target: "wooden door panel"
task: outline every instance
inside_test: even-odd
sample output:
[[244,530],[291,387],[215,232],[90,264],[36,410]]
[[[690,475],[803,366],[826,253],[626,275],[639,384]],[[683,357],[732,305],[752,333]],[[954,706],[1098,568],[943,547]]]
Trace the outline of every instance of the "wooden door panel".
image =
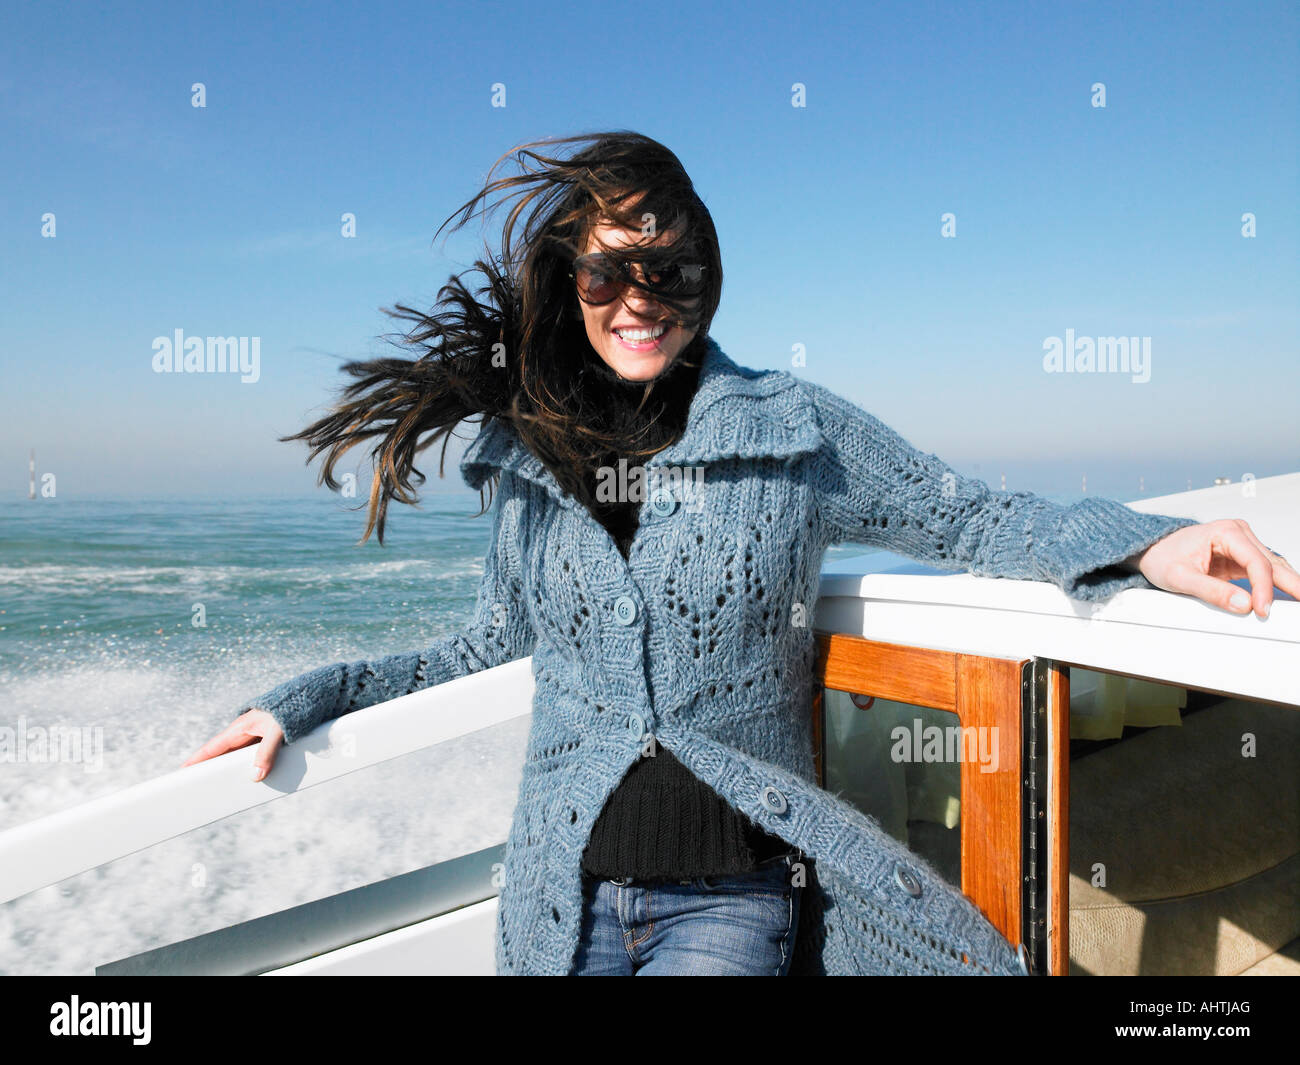
[[[1029,695],[1025,679],[1027,660],[1002,659],[887,643],[843,634],[818,632],[818,671],[825,688],[955,713],[962,729],[985,729],[984,740],[998,755],[993,769],[966,760],[961,763],[961,810],[960,815],[961,889],[1011,944],[1025,940],[1022,918],[1025,869],[1023,732]],[[1046,727],[1046,791],[1040,802],[1047,829],[1045,855],[1037,856],[1041,875],[1047,875],[1047,972],[1061,974],[1068,972],[1068,671],[1051,663],[1039,663],[1047,668],[1046,700],[1040,720]],[[819,689],[813,698],[815,757],[819,783],[826,782],[825,702]]]

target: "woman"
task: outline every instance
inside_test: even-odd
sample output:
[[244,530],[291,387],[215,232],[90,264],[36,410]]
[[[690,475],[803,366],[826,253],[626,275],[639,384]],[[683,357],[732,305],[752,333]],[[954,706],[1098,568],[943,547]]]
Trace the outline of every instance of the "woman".
[[[814,785],[809,726],[815,652],[810,619],[824,549],[844,540],[877,545],[937,566],[991,576],[1052,581],[1076,598],[1095,599],[1148,582],[1244,613],[1234,578],[1249,575],[1256,613],[1266,617],[1274,585],[1300,596],[1300,578],[1242,523],[1143,515],[1104,498],[1061,507],[1028,493],[994,492],[914,448],[862,409],[790,374],[738,367],[708,335],[723,281],[716,230],[678,159],[660,143],[629,132],[546,140],[518,149],[521,175],[493,180],[461,209],[459,227],[492,192],[523,190],[504,227],[501,260],[474,264],[486,279],[478,300],[454,277],[428,316],[400,305],[393,315],[415,323],[401,339],[420,356],[346,365],[354,378],[334,412],[294,436],[327,456],[320,479],[334,489],[333,466],[355,444],[375,440],[367,529],[382,540],[388,501],[414,502],[415,456],[475,414],[484,424],[459,464],[470,487],[495,489],[493,536],[471,625],[423,650],[319,668],[261,695],[186,764],[258,742],[257,780],[271,768],[277,749],[330,718],[532,653],[536,692],[525,769],[507,845],[497,935],[500,973],[1022,972],[1016,953],[961,894],[868,818]],[[533,147],[586,142],[567,159],[534,152]],[[517,243],[516,222],[534,204]]]

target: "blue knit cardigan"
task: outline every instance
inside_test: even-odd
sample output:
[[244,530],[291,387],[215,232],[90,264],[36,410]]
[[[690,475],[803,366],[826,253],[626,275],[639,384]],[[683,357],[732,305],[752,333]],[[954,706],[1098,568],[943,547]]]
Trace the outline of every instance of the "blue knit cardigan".
[[268,710],[291,743],[327,719],[531,654],[536,695],[519,796],[506,846],[495,957],[501,974],[565,974],[572,966],[582,918],[581,860],[591,829],[609,794],[654,737],[734,807],[811,858],[792,973],[1017,974],[1017,953],[966,897],[867,816],[816,785],[810,729],[816,650],[811,619],[824,552],[832,543],[855,542],[899,552],[932,566],[984,576],[1049,581],[1077,599],[1097,600],[1148,581],[1116,564],[1193,520],[1140,513],[1101,497],[1063,507],[1027,492],[996,492],[913,447],[869,413],[828,390],[784,372],[740,368],[709,338],[683,436],[646,462],[647,473],[662,478],[648,491],[628,559],[585,507],[563,489],[507,422],[490,418],[467,449],[459,467],[473,489],[501,471],[492,511],[493,533],[472,622],[422,650],[314,669],[243,705]]

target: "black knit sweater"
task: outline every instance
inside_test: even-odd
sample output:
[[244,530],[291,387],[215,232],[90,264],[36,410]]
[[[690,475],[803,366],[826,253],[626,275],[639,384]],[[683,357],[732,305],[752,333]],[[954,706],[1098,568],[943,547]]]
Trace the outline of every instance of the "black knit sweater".
[[[752,871],[761,859],[790,850],[784,841],[763,831],[696,777],[664,747],[655,744],[656,753],[634,763],[610,797],[594,825],[582,862],[585,873],[608,878],[678,879]],[[645,446],[666,446],[680,437],[698,380],[699,362],[679,358],[655,384],[655,392],[642,410],[637,412],[645,384],[624,381],[593,354],[586,386],[599,391],[603,415],[622,428],[646,427]],[[638,526],[641,501],[594,502],[594,484],[598,465],[617,466],[619,457],[626,457],[629,467],[646,462],[648,455],[621,455],[615,450],[584,472],[589,491],[584,502],[613,538],[625,559]]]

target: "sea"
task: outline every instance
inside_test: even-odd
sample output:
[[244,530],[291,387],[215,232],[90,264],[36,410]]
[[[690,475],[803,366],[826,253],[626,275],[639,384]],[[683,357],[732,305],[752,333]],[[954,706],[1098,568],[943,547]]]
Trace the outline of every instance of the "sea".
[[[79,760],[0,757],[0,832],[179,770],[183,761],[234,719],[241,703],[316,666],[418,649],[462,627],[471,618],[492,526],[477,492],[425,495],[418,506],[392,505],[384,543],[359,541],[366,522],[357,502],[328,493],[298,497],[151,499],[0,499],[0,726],[22,731],[77,728],[97,737]],[[500,843],[510,826],[527,721],[498,726],[287,796],[0,904],[0,974],[94,974],[94,967]],[[839,545],[828,551],[825,562],[865,553],[861,545]]]

